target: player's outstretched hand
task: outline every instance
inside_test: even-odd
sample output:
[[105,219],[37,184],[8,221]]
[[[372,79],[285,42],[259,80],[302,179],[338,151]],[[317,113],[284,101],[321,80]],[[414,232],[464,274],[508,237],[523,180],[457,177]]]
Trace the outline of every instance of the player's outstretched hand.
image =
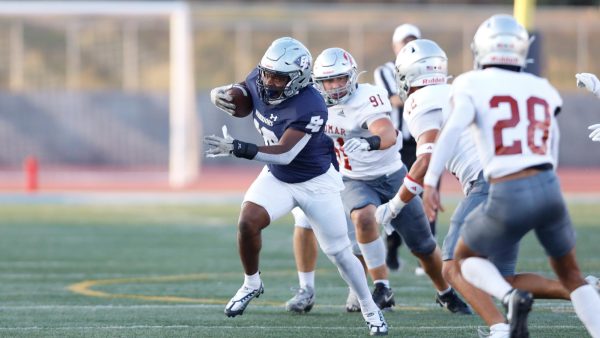
[[222,128],[223,134],[223,138],[215,135],[212,135],[204,137],[204,143],[208,145],[209,149],[205,152],[207,157],[218,157],[233,156],[233,143],[234,139],[229,134],[225,125]]
[[426,215],[430,222],[434,221],[436,219],[438,210],[441,211],[445,211],[440,201],[440,195],[438,189],[428,185],[424,185],[423,199],[424,207]]
[[231,95],[227,92],[231,87],[231,85],[227,85],[225,86],[217,87],[211,90],[210,95],[211,102],[218,108],[232,116],[235,114],[236,106],[232,101],[233,99]]
[[387,233],[387,230],[390,226],[391,220],[395,218],[397,216],[392,209],[392,208],[389,203],[389,202],[383,204],[378,206],[375,213],[375,218],[377,223],[385,228]]
[[589,126],[588,125],[588,129],[593,131],[589,134],[589,138],[593,141],[598,142],[600,142],[600,124],[594,124]]
[[346,154],[351,153],[357,151],[367,151],[371,148],[370,147],[369,143],[363,138],[352,138],[350,139],[344,143],[343,147],[344,151]]
[[399,194],[397,194],[386,203],[377,207],[375,215],[376,222],[384,227],[386,232],[388,235],[392,233],[394,229],[391,225],[391,221],[399,215],[406,203],[402,201]]
[[594,74],[588,73],[579,73],[575,75],[577,82],[577,86],[581,88],[585,88],[600,98],[600,80]]

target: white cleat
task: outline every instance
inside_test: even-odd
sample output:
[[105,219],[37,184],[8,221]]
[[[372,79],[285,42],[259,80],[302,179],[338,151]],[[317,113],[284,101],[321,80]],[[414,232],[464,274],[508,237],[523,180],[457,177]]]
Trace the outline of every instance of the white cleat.
[[313,307],[315,302],[315,293],[313,288],[308,286],[305,288],[298,288],[293,298],[292,298],[286,302],[286,310],[290,312],[302,313],[306,313],[310,311]]
[[363,313],[363,318],[364,318],[369,329],[370,336],[381,336],[388,335],[388,327],[382,312],[381,310],[377,310],[372,312],[367,313]]
[[351,290],[350,290],[347,298],[345,307],[347,312],[359,312],[361,311],[361,307],[356,294]]
[[479,338],[510,338],[510,328],[508,324],[504,323],[502,324],[496,324],[489,328],[478,327],[478,334]]
[[226,306],[224,313],[229,317],[234,317],[238,315],[242,315],[245,309],[252,299],[257,298],[264,292],[264,288],[262,282],[258,289],[253,289],[243,285],[237,292],[230,300]]
[[592,286],[593,286],[596,291],[600,293],[600,279],[597,277],[590,275],[586,277],[585,276],[585,281]]

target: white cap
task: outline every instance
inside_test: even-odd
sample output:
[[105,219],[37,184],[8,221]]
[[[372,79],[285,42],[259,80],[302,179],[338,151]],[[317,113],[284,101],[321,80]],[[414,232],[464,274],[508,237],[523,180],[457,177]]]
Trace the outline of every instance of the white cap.
[[392,41],[395,43],[402,42],[406,37],[410,36],[414,36],[418,39],[422,38],[421,37],[421,33],[419,29],[415,26],[411,24],[402,24],[396,28],[394,32]]

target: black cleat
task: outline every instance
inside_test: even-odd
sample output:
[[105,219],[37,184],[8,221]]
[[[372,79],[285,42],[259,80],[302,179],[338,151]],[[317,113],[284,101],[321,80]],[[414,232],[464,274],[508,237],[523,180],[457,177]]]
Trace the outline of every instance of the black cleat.
[[386,287],[383,283],[376,283],[375,288],[372,294],[372,297],[376,305],[382,310],[389,310],[395,305],[394,294],[391,288]]
[[512,289],[508,294],[504,296],[503,303],[507,311],[507,318],[510,328],[510,338],[529,338],[529,333],[527,325],[527,321],[528,315],[531,310],[533,302],[533,295],[529,292],[517,289]]
[[471,315],[472,312],[468,305],[460,299],[460,297],[455,293],[452,288],[450,291],[440,296],[437,292],[435,299],[436,303],[445,308],[449,310],[450,312],[460,314]]
[[242,315],[245,309],[252,299],[257,298],[264,292],[264,288],[262,282],[258,289],[252,289],[245,286],[242,286],[237,292],[230,300],[226,306],[224,313],[229,317],[234,317],[238,315]]

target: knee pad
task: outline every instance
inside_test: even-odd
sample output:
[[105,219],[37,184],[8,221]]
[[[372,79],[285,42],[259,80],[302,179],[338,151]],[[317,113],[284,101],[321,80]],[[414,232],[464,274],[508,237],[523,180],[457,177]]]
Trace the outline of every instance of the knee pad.
[[369,243],[364,244],[358,243],[358,247],[359,246],[368,269],[376,268],[385,264],[385,260],[386,252],[385,246],[381,237],[378,237],[377,239]]

